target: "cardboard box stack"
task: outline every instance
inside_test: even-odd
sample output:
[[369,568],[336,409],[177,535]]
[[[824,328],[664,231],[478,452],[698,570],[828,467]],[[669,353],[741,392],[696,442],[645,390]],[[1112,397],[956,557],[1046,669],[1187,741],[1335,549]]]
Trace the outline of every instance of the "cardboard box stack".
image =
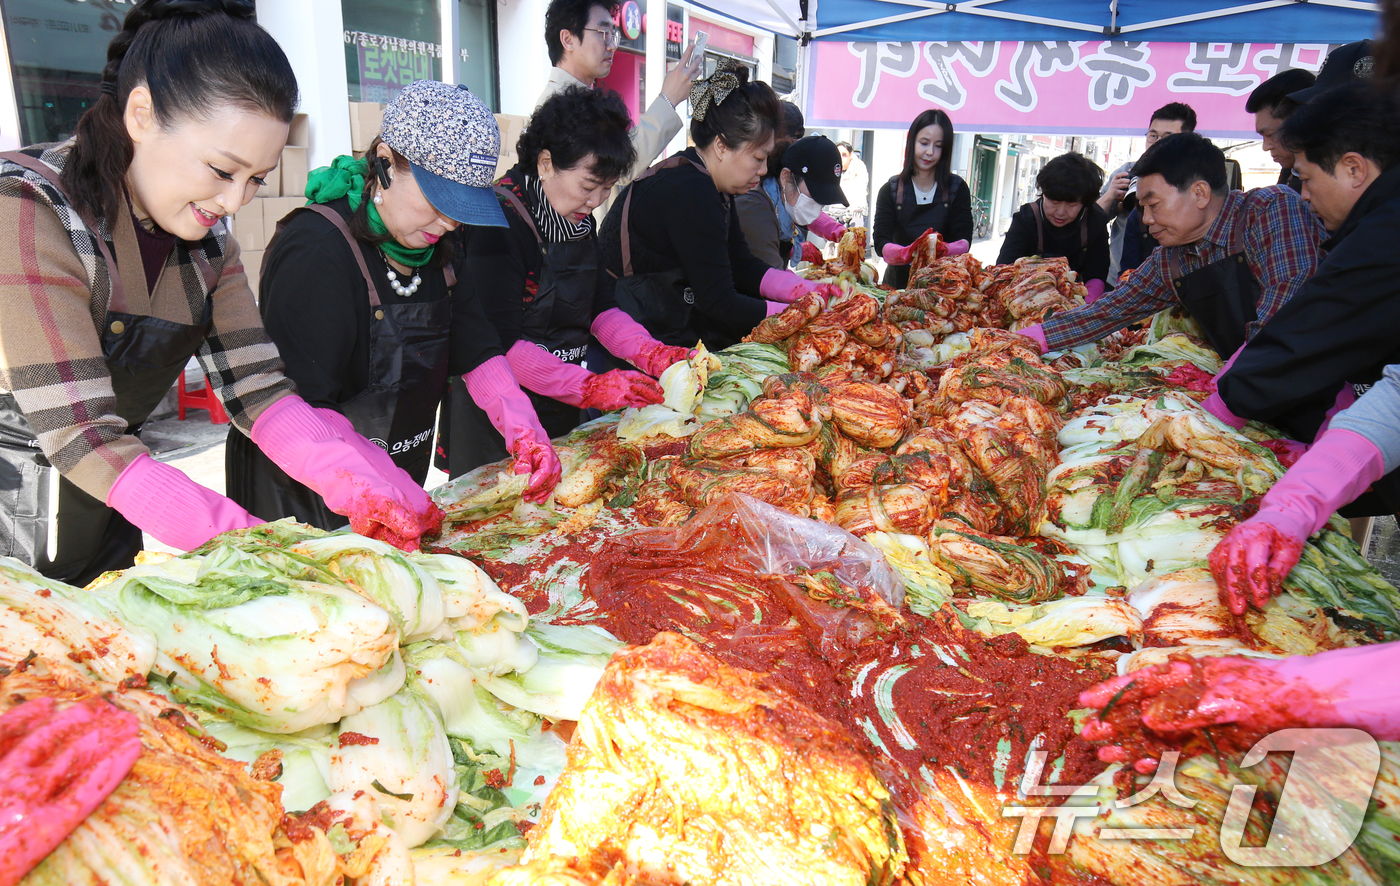
[[499,178],[517,162],[516,144],[529,118],[524,116],[496,114],[495,116],[501,135],[501,148],[495,178]]
[[351,102],[349,106],[351,143],[352,152],[358,157],[368,150],[370,144],[381,128],[385,104],[369,102]]
[[266,177],[266,184],[260,188],[256,197],[232,217],[232,232],[241,247],[244,267],[255,296],[258,292],[259,275],[265,248],[275,233],[277,222],[294,209],[305,204],[304,193],[308,175],[309,126],[306,114],[297,114],[290,125],[287,145],[283,150],[278,168]]

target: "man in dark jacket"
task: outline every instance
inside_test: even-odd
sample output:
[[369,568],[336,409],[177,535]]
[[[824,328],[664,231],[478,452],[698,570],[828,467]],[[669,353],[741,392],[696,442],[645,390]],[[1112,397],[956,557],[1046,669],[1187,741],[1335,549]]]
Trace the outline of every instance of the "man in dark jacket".
[[[1311,441],[1325,424],[1290,421],[1303,403],[1321,400],[1344,405],[1351,397],[1335,400],[1338,389],[1348,382],[1359,394],[1380,379],[1387,364],[1400,362],[1400,156],[1400,110],[1394,100],[1360,81],[1333,90],[1300,108],[1283,124],[1282,143],[1295,153],[1304,196],[1332,236],[1323,245],[1327,253],[1314,274],[1249,343],[1219,380],[1217,395],[1206,402],[1208,410],[1236,426],[1248,418],[1274,422],[1299,440]],[[1400,478],[1393,471],[1343,513],[1351,517],[1395,512],[1400,506]]]
[[1270,77],[1253,90],[1246,102],[1246,111],[1254,115],[1256,132],[1261,136],[1263,148],[1282,169],[1278,184],[1284,184],[1298,191],[1301,186],[1294,168],[1294,154],[1280,144],[1278,133],[1283,123],[1301,103],[1290,95],[1312,86],[1316,78],[1313,73],[1302,69],[1289,69]]

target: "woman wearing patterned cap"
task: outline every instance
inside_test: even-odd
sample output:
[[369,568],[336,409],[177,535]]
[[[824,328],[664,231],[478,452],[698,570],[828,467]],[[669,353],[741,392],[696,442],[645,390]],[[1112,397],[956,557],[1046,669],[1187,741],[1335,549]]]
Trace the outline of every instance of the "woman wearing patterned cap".
[[[306,190],[310,203],[284,218],[264,257],[260,285],[262,318],[302,396],[370,440],[421,487],[431,460],[435,419],[451,373],[465,376],[467,389],[505,437],[519,473],[531,473],[530,498],[543,501],[560,477],[559,462],[470,290],[458,284],[449,234],[461,225],[505,225],[491,185],[499,151],[500,133],[491,112],[464,88],[424,79],[410,84],[386,107],[382,129],[361,161],[345,155],[311,173]],[[287,514],[328,530],[343,524],[313,493],[253,448],[231,434],[226,452],[229,495],[253,513],[270,519]]]
[[618,280],[616,295],[619,306],[642,325],[651,337],[671,346],[693,346],[699,338],[712,350],[730,345],[752,330],[760,321],[813,288],[809,282],[786,270],[771,267],[750,253],[732,198],[759,185],[782,118],[778,100],[768,84],[748,82],[747,69],[725,60],[712,76],[693,84],[691,136],[695,145],[656,165],[630,185],[608,214],[601,236],[606,267]]
[[260,523],[240,506],[152,458],[138,436],[141,425],[175,382],[191,356],[197,355],[240,440],[249,441],[363,532],[389,530],[407,544],[442,519],[429,497],[386,458],[365,452],[368,443],[306,404],[282,372],[278,353],[261,325],[235,242],[222,220],[252,198],[284,147],[298,92],[293,72],[277,43],[255,23],[252,2],[143,0],[130,11],[110,46],[99,98],[80,119],[72,142],[29,147],[0,159],[0,269],[0,554],[16,557],[48,576],[81,585],[107,570],[129,567],[143,544],[143,530],[169,546],[192,550],[218,533]]
[[[566,434],[581,422],[581,408],[612,410],[661,402],[663,392],[652,377],[691,354],[689,348],[662,345],[615,305],[614,278],[604,270],[591,211],[606,200],[615,181],[633,167],[635,149],[629,137],[630,120],[626,106],[615,92],[571,87],[548,98],[534,113],[518,142],[519,164],[507,172],[495,189],[509,227],[475,230],[466,242],[462,284],[471,287],[495,328],[515,376],[528,389],[537,414],[551,437]],[[504,444],[479,406],[454,399],[454,416],[449,443],[449,472],[455,475],[505,456]],[[582,366],[591,334],[613,355],[642,370],[621,369],[595,374]]]

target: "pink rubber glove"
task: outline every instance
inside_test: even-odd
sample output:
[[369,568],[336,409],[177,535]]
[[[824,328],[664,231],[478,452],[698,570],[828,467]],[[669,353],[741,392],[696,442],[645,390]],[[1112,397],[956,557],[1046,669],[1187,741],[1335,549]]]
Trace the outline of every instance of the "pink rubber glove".
[[[367,442],[355,443],[343,435],[346,423],[338,413],[328,422],[327,417],[294,394],[276,402],[259,416],[250,435],[256,445],[291,477],[316,492],[333,512],[349,517],[353,532],[389,542],[406,550],[416,550],[420,536],[438,531],[444,515],[423,488],[390,460],[387,454]],[[365,446],[379,451],[372,454]]]
[[231,500],[195,482],[182,472],[143,453],[122,471],[106,496],[106,503],[139,528],[166,544],[184,551],[194,550],[222,532],[260,525],[261,521]]
[[791,306],[785,303],[770,301],[765,301],[766,316],[770,317],[781,313]]
[[1237,416],[1229,410],[1217,391],[1201,402],[1202,408],[1228,426],[1236,430],[1243,428],[1247,423],[1247,419]]
[[1100,760],[1132,764],[1139,772],[1152,773],[1163,750],[1208,751],[1211,744],[1234,744],[1232,732],[1255,736],[1289,728],[1355,727],[1382,741],[1400,737],[1400,709],[1393,687],[1394,668],[1400,664],[1400,644],[1395,642],[1272,660],[1236,656],[1175,659],[1097,684],[1081,693],[1080,704],[1099,712],[1086,720],[1081,733],[1085,740],[1110,743],[1099,750]]
[[947,255],[957,255],[966,254],[970,248],[970,244],[968,240],[964,239],[963,240],[948,242],[944,244]]
[[141,753],[138,718],[97,696],[90,696],[59,711],[53,698],[37,697],[16,705],[0,717],[0,883],[15,884],[74,831],[117,788]]
[[1043,328],[1041,324],[1036,324],[1018,331],[1020,334],[1033,340],[1040,349],[1042,354],[1049,350],[1048,343]]
[[1105,281],[1100,279],[1089,280],[1085,285],[1086,291],[1085,300],[1086,304],[1092,304],[1100,298],[1103,294],[1105,286]]
[[665,395],[658,383],[651,377],[642,373],[618,369],[599,374],[591,374],[584,384],[581,401],[584,407],[610,411],[630,407],[638,407],[661,403]]
[[660,388],[653,379],[641,373],[624,370],[617,370],[597,375],[580,366],[566,363],[537,345],[520,339],[508,351],[507,358],[515,375],[526,388],[573,406],[609,410],[662,402]]
[[1331,422],[1334,417],[1354,404],[1358,400],[1352,383],[1346,382],[1342,386],[1337,395],[1331,408],[1327,412],[1314,439],[1321,437],[1330,427]]
[[517,474],[529,474],[531,478],[523,497],[529,502],[543,503],[561,479],[561,466],[530,400],[521,389],[505,357],[496,355],[463,376],[464,383],[474,402],[485,411],[492,424],[503,436],[507,449],[514,458],[513,471]]
[[527,429],[521,433],[510,450],[515,459],[513,469],[515,474],[529,474],[531,479],[522,498],[540,505],[547,499],[562,478],[562,468],[550,441],[544,436],[537,437],[534,431]]
[[[413,490],[421,489],[421,485],[413,482],[412,478],[398,467],[386,450],[367,439],[356,431],[348,418],[334,409],[314,407],[318,415],[371,465],[391,482],[403,483],[402,491],[407,495],[413,495]],[[416,536],[412,538],[402,536],[382,523],[374,523],[359,534],[383,541],[403,550],[416,551],[420,546]]]
[[689,358],[694,350],[689,348],[665,345],[657,341],[636,321],[620,309],[612,308],[599,315],[591,325],[591,331],[610,353],[627,360],[649,375],[658,376],[674,363]]
[[1262,608],[1271,596],[1282,591],[1282,583],[1297,562],[1305,540],[1320,529],[1336,509],[1352,501],[1385,473],[1381,451],[1369,440],[1353,431],[1328,430],[1264,497],[1257,515],[1234,528],[1214,549],[1209,558],[1210,569],[1232,613],[1242,614],[1250,604]]
[[695,349],[676,346],[665,345],[658,342],[642,349],[633,362],[644,372],[653,377],[658,377],[675,363],[689,360],[695,353]]
[[829,241],[839,241],[846,232],[846,228],[823,211],[815,221],[808,226],[808,230]]
[[1201,403],[1202,408],[1231,428],[1239,430],[1247,424],[1247,418],[1237,416],[1232,412],[1219,395],[1218,390],[1219,380],[1228,373],[1236,360],[1247,346],[1247,342],[1239,347],[1221,367],[1216,373],[1212,382],[1212,394]]
[[584,367],[566,362],[540,346],[522,339],[517,341],[508,349],[506,358],[515,377],[524,388],[573,406],[582,408],[582,397],[583,385],[593,374]]
[[766,299],[791,303],[813,289],[817,284],[789,270],[774,268],[770,268],[763,276],[760,286],[760,295]]
[[515,441],[526,431],[532,431],[536,440],[548,440],[548,435],[544,430],[528,397],[521,389],[506,357],[496,355],[462,376],[466,388],[475,403],[485,412],[492,425],[502,434],[508,451],[513,451]]
[[881,255],[885,262],[890,265],[906,265],[910,263],[910,258],[913,246],[901,246],[892,242],[886,244],[881,251]]
[[1279,462],[1285,469],[1289,469],[1296,464],[1309,448],[1306,444],[1287,438],[1278,438],[1260,442],[1260,444],[1271,450]]

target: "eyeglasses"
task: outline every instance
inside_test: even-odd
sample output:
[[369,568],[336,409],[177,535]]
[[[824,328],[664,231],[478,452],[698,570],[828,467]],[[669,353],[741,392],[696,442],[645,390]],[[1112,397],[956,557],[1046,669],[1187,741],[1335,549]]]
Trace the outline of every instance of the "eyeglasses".
[[620,42],[620,32],[618,28],[601,29],[584,27],[583,30],[588,31],[593,31],[600,34],[604,42],[606,48],[616,48]]

